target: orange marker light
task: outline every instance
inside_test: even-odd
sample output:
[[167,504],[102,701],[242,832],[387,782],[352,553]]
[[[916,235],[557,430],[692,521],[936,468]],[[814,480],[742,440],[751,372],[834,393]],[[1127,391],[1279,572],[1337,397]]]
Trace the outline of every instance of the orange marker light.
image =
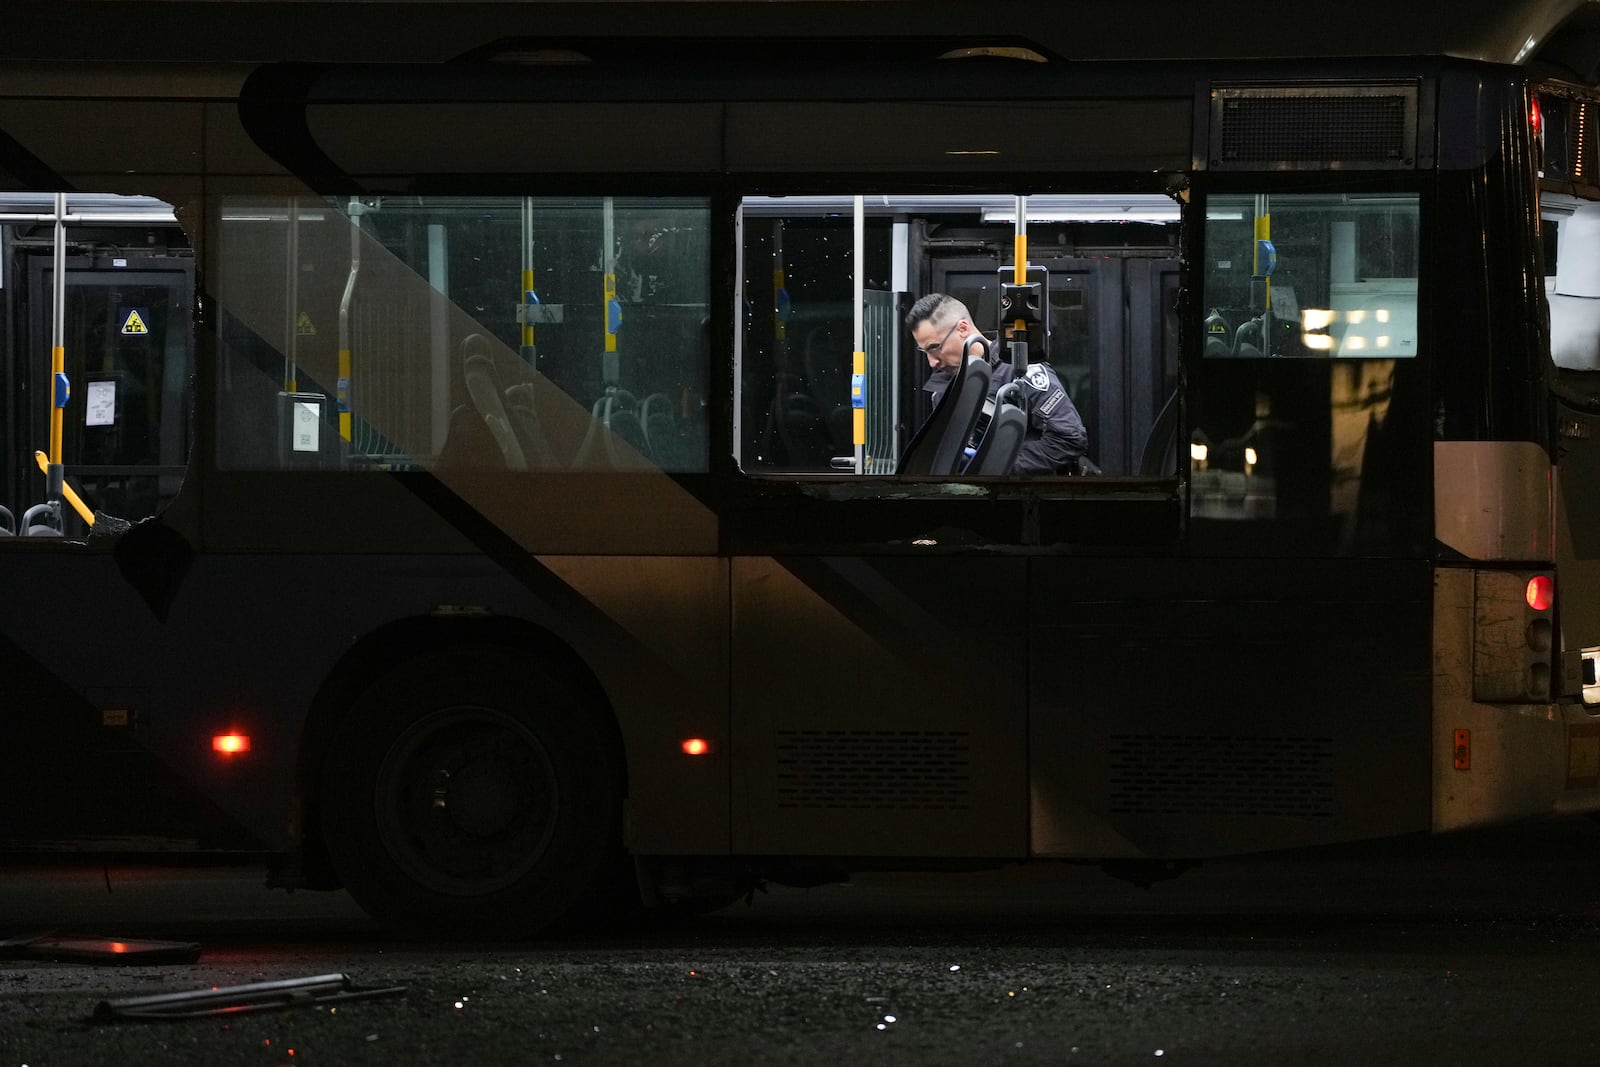
[[1553,582],[1550,577],[1543,575],[1538,575],[1529,579],[1525,593],[1526,601],[1532,610],[1541,611],[1548,610],[1551,606],[1553,598]]
[[691,756],[699,756],[709,754],[711,746],[709,742],[702,738],[691,738],[683,741],[680,747],[684,753]]
[[226,756],[241,754],[251,750],[251,738],[247,735],[236,733],[230,733],[213,736],[212,745],[214,751]]

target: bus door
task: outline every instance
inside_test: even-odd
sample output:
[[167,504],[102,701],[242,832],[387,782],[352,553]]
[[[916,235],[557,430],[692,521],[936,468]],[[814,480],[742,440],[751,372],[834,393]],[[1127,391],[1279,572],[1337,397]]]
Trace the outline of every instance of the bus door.
[[[1048,278],[1049,322],[1046,357],[1082,415],[1089,434],[1089,457],[1106,471],[1137,472],[1150,441],[1156,418],[1177,387],[1178,362],[1176,301],[1180,266],[1175,258],[1103,258],[1049,257],[1047,253],[1030,257],[1033,266],[1045,268]],[[1010,280],[1009,270],[992,257],[939,257],[932,261],[933,290],[950,293],[968,306],[982,328],[991,333],[999,319],[999,283]]]
[[[68,481],[90,508],[132,521],[150,517],[174,497],[182,480],[187,452],[187,393],[190,370],[193,259],[174,257],[77,257],[66,258],[65,365],[71,391],[63,429],[63,459]],[[53,268],[49,254],[32,255],[28,268],[27,375],[42,387],[31,390],[22,424],[31,428],[26,441],[48,448],[49,412],[43,383],[50,382]],[[43,500],[43,474],[23,479],[22,507]],[[78,520],[67,517],[69,533]]]

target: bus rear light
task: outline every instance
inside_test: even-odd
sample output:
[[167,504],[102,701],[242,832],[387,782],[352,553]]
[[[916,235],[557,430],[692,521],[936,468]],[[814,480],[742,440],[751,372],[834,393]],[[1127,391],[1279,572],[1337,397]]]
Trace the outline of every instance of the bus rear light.
[[701,756],[709,754],[711,750],[710,742],[703,738],[690,738],[681,742],[681,749],[684,754],[692,756]]
[[1473,699],[1487,703],[1543,703],[1552,699],[1554,630],[1555,583],[1553,574],[1479,569],[1475,576],[1473,675]]
[[216,735],[212,737],[212,745],[213,751],[225,756],[233,756],[251,751],[251,738],[247,735],[235,732]]

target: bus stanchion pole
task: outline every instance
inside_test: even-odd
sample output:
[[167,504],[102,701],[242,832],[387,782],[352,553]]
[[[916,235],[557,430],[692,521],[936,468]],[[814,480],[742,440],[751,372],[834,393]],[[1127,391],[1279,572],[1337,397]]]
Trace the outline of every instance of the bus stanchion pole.
[[1272,356],[1272,336],[1273,332],[1271,278],[1277,259],[1271,236],[1269,196],[1259,193],[1255,199],[1255,210],[1253,228],[1252,302],[1261,308],[1261,355]]
[[864,196],[855,195],[853,207],[853,303],[854,309],[851,389],[852,431],[854,470],[858,476],[866,471],[865,439],[865,366],[863,313],[864,295]]
[[[1016,200],[1013,281],[1001,285],[1000,304],[1003,336],[1001,341],[1009,355],[1014,372],[1013,381],[1025,378],[1030,361],[1027,324],[1041,322],[1042,284],[1027,282],[1028,266],[1026,224],[1026,195],[1017,195]],[[1006,330],[1003,323],[1010,319],[1010,329]]]
[[46,468],[46,502],[50,507],[54,524],[57,530],[64,533],[65,529],[61,506],[64,488],[63,445],[65,408],[70,396],[70,383],[65,371],[64,334],[66,272],[65,257],[66,193],[55,193],[53,242],[52,347],[51,360],[52,404],[50,412],[49,447],[49,462]]

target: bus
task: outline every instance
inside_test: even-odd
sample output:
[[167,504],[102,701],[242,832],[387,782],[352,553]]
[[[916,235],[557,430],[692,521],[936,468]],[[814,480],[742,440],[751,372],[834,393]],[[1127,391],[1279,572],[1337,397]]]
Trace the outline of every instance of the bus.
[[[818,885],[858,872],[1073,860],[1147,882],[1209,858],[1600,811],[1600,177],[1595,2],[1467,3],[1426,26],[1365,2],[1262,18],[1260,8],[1131,22],[1124,5],[924,3],[191,3],[140,6],[66,1],[9,10],[0,54],[1,690],[0,848],[261,853],[274,887],[346,890],[381,921],[418,930],[525,935],[628,904],[709,908],[768,883]],[[1017,474],[1001,448],[1035,413],[981,383],[1006,361],[1021,376],[1052,370],[1088,430],[1087,463],[1057,474]],[[917,299],[952,294],[989,341],[937,400],[905,318]]]

